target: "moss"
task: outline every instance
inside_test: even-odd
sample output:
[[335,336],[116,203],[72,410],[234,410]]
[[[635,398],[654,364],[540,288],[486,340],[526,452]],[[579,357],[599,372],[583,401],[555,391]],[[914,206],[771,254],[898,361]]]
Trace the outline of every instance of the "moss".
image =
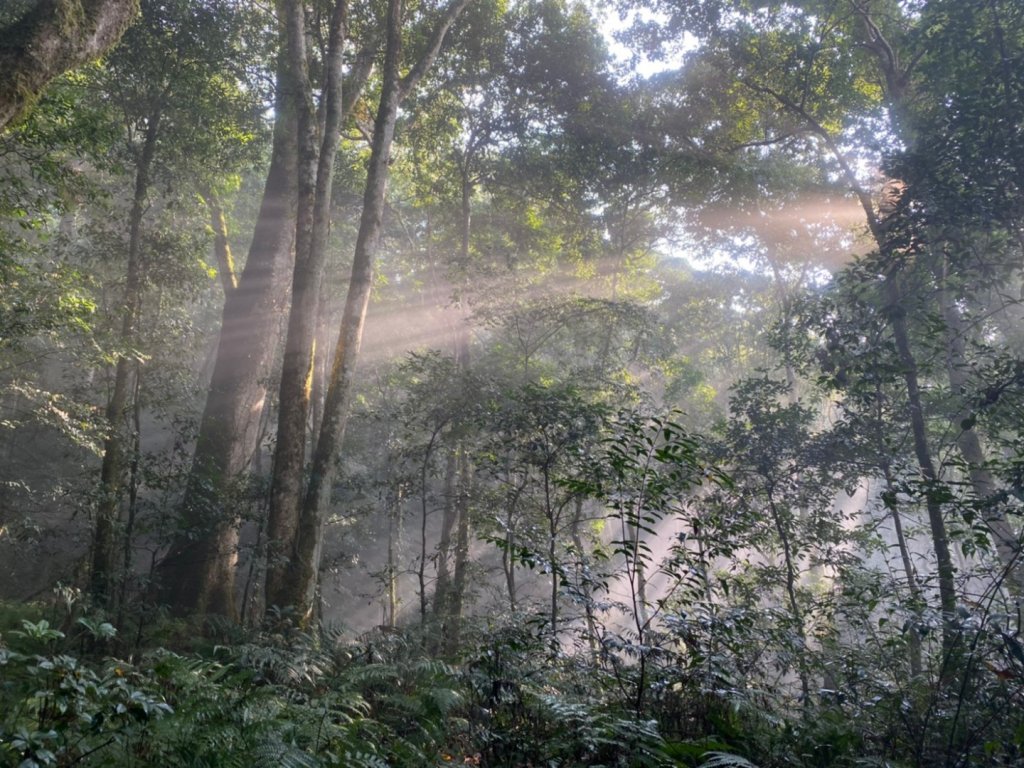
[[[7,121],[0,120],[0,129],[20,119],[37,101],[39,93],[50,80],[76,65],[87,62],[96,53],[116,42],[138,14],[138,0],[128,0],[128,5],[120,15],[120,23],[107,40],[99,42],[91,39],[96,31],[98,19],[104,12],[106,4],[122,2],[124,0],[36,0],[21,0],[18,5],[4,10],[0,20],[7,20],[0,35],[0,67],[11,73],[7,84],[0,87],[0,115],[14,107],[14,115]],[[52,45],[44,60],[38,54],[47,48],[45,42],[59,41],[55,51]]]

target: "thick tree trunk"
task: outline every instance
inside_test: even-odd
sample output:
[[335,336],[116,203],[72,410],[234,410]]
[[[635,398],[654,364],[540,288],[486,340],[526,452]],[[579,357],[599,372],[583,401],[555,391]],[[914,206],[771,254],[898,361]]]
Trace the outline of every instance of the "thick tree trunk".
[[319,135],[308,68],[304,0],[289,0],[285,5],[288,73],[296,93],[298,148],[298,191],[292,295],[278,401],[279,409],[268,527],[268,537],[271,545],[267,570],[267,605],[283,607],[292,604],[282,586],[292,553],[287,547],[294,539],[304,485],[303,470],[305,462],[314,362],[317,353],[315,343],[321,283],[326,256],[326,246],[335,156],[341,129],[341,58],[345,32],[343,0],[336,2],[332,18],[323,105],[325,118],[323,135]]
[[[107,433],[104,442],[100,481],[100,496],[97,508],[94,535],[90,592],[98,605],[107,605],[114,596],[114,581],[118,572],[120,507],[125,457],[124,413],[132,387],[131,378],[133,363],[123,350],[116,362],[112,392],[106,408]],[[160,114],[156,110],[148,119],[144,141],[137,161],[135,182],[129,222],[128,260],[124,299],[121,308],[122,321],[120,342],[125,351],[135,344],[143,281],[142,246],[142,224],[159,130]]]
[[[294,78],[307,92],[300,113],[299,201],[296,234],[296,261],[293,276],[293,292],[279,401],[279,416],[268,529],[271,551],[266,580],[267,606],[294,607],[307,619],[312,609],[312,590],[306,590],[310,602],[304,605],[295,599],[294,579],[296,561],[308,556],[298,552],[305,486],[304,471],[315,361],[318,356],[316,342],[322,280],[326,262],[335,158],[343,122],[354,101],[343,99],[342,76],[342,57],[346,31],[346,2],[337,0],[332,12],[326,66],[327,80],[321,105],[324,123],[318,142],[304,47],[304,17],[301,0],[289,3],[288,20],[290,60]],[[358,66],[352,87],[358,91],[370,70]],[[330,389],[324,399],[325,423]],[[319,444],[323,429],[313,431]],[[319,540],[313,548],[319,551]]]
[[50,81],[64,72],[98,58],[119,41],[124,32],[137,17],[139,10],[138,0],[39,0],[31,10],[15,24],[0,30],[0,102],[0,131],[29,108]]
[[261,419],[268,390],[280,312],[286,298],[286,269],[293,246],[295,207],[295,130],[289,95],[279,77],[272,155],[250,250],[236,289],[226,293],[221,332],[210,386],[200,425],[192,468],[182,507],[183,525],[158,569],[159,597],[177,613],[200,612],[235,617],[234,582],[238,543],[237,521],[229,500],[233,484],[250,464],[261,432]]

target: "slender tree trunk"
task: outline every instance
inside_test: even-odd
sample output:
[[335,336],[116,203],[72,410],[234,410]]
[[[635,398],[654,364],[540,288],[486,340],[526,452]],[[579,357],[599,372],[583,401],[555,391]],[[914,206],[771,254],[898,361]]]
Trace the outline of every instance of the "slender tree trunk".
[[559,579],[557,569],[558,517],[551,492],[550,468],[546,463],[542,470],[544,481],[544,491],[545,505],[544,510],[548,525],[548,558],[551,571],[551,584],[549,596],[549,615],[552,647],[557,649],[558,609]]
[[439,621],[443,621],[447,611],[446,607],[450,594],[451,572],[452,536],[457,517],[456,489],[458,452],[456,447],[449,451],[446,463],[444,486],[444,501],[442,522],[437,552],[437,572],[433,604],[434,615]]
[[319,429],[322,422],[324,398],[326,394],[329,356],[329,301],[327,280],[321,280],[315,333],[310,410],[310,416],[308,425],[311,445],[315,445],[319,437]]
[[509,601],[509,612],[514,615],[518,609],[517,596],[517,590],[514,552],[518,543],[515,537],[515,504],[508,506],[506,517],[506,539],[502,554],[502,562],[506,580],[506,585]]
[[584,542],[580,527],[582,522],[584,501],[583,496],[577,496],[574,501],[574,513],[571,528],[571,538],[579,559],[577,565],[577,585],[583,601],[585,619],[587,630],[587,641],[592,660],[596,661],[598,657],[598,651],[597,624],[594,612],[593,595],[589,565],[584,546]]
[[891,273],[887,278],[889,306],[887,310],[905,383],[915,453],[924,483],[925,500],[937,569],[940,606],[943,618],[942,637],[944,654],[949,656],[955,644],[955,631],[953,624],[956,604],[955,575],[938,488],[940,481],[931,456],[918,380],[916,361],[910,346],[905,310],[900,306],[900,292],[896,284],[897,276]]
[[[389,0],[382,89],[376,117],[362,210],[350,281],[325,401],[323,422],[313,455],[308,487],[296,516],[274,537],[289,555],[285,566],[268,578],[268,605],[290,606],[303,624],[311,620],[318,575],[322,535],[322,519],[329,504],[335,469],[348,419],[349,405],[371,289],[374,264],[381,236],[385,194],[395,127],[401,102],[432,64],[451,25],[469,0],[454,0],[434,30],[426,52],[405,76],[400,78],[402,55],[402,0]],[[292,504],[292,488],[291,484],[280,490],[288,505]],[[294,535],[289,535],[288,525],[294,527]]]
[[387,627],[392,628],[396,627],[398,608],[398,550],[401,527],[401,507],[403,500],[401,489],[399,489],[394,497],[390,499],[388,507],[388,541],[386,575],[387,609],[385,622]]
[[237,288],[237,279],[236,270],[230,244],[224,212],[218,197],[212,190],[207,189],[202,192],[201,196],[209,211],[211,228],[214,235],[214,253],[225,297]]
[[138,493],[140,485],[140,475],[142,454],[141,449],[141,409],[142,371],[140,361],[135,359],[133,375],[134,380],[132,398],[132,453],[128,473],[128,507],[122,540],[121,569],[118,598],[117,602],[118,610],[116,626],[122,626],[128,602],[128,588],[133,568],[132,547],[138,512]]
[[[441,624],[442,636],[446,631],[444,626],[448,611],[448,604],[451,594],[451,571],[452,533],[455,527],[457,507],[455,496],[458,446],[448,452],[445,470],[443,515],[436,557],[436,580],[433,604],[436,621]],[[471,207],[472,185],[465,163],[461,169],[462,188],[460,226],[460,263],[464,266],[468,264],[471,224]],[[455,340],[455,355],[460,364],[468,361],[459,357],[463,347],[468,348],[468,342],[461,329],[452,329]],[[424,522],[426,519],[426,457],[423,472]],[[437,435],[436,431],[430,442],[431,447]],[[424,600],[424,622],[426,604]]]
[[[1024,565],[1021,558],[1021,540],[998,506],[999,483],[988,468],[987,459],[977,432],[973,426],[964,429],[962,421],[969,414],[961,409],[951,415],[953,429],[957,436],[957,447],[966,464],[971,487],[982,517],[990,532],[997,554],[1007,573],[1007,582],[1017,595],[1024,592]],[[938,298],[943,319],[946,344],[946,368],[953,398],[961,399],[968,388],[966,345],[967,327],[948,286],[947,267],[945,263],[937,276],[940,282]]]
[[631,550],[631,578],[633,590],[633,602],[636,624],[641,635],[646,629],[650,620],[647,590],[647,578],[644,557],[642,553],[642,540],[640,527],[631,523],[628,526],[628,534]]
[[[875,209],[868,194],[859,183],[851,167],[831,137],[818,126],[819,132],[840,164],[865,213],[869,229],[880,253],[890,264],[885,280],[886,311],[902,369],[910,415],[915,455],[925,484],[925,500],[937,569],[940,605],[943,616],[942,641],[944,655],[949,658],[955,644],[955,633],[952,623],[956,605],[955,576],[941,504],[937,494],[939,479],[928,442],[923,405],[921,400],[917,365],[910,343],[905,311],[901,305],[903,299],[899,265],[886,226]],[[913,121],[908,111],[907,93],[910,80],[910,70],[901,63],[899,56],[871,17],[869,4],[854,5],[854,10],[860,18],[865,32],[865,47],[874,54],[885,83],[894,128],[910,146],[914,141]]]
[[[98,605],[108,605],[114,599],[114,583],[118,572],[120,507],[125,456],[124,413],[132,387],[131,378],[133,362],[124,350],[118,357],[115,367],[113,388],[106,409],[107,434],[104,441],[100,480],[100,494],[95,523],[90,591]],[[142,148],[138,157],[132,203],[129,218],[128,260],[124,299],[122,303],[120,341],[125,350],[133,348],[136,338],[144,275],[142,248],[142,224],[150,182],[150,176],[159,133],[160,115],[158,110],[149,116]]]
[[810,686],[806,655],[808,651],[804,623],[804,616],[799,604],[797,593],[798,572],[788,527],[775,503],[773,496],[773,489],[769,487],[769,508],[783,551],[786,578],[785,583],[793,627],[799,642],[799,650],[798,669],[801,685],[802,703],[805,713],[810,704]]
[[885,478],[887,498],[885,504],[892,519],[899,552],[908,588],[913,605],[913,612],[918,621],[908,632],[908,656],[912,678],[919,678],[923,671],[920,626],[921,610],[925,603],[924,599],[911,558],[896,497],[897,492],[888,461],[884,459],[881,466]]
[[[888,228],[876,212],[870,195],[860,184],[850,163],[831,135],[800,107],[782,98],[782,105],[805,121],[814,134],[818,136],[840,166],[841,171],[864,211],[869,230],[880,255],[884,258],[888,271],[884,278],[883,292],[887,320],[892,331],[905,387],[915,454],[925,485],[925,498],[930,530],[936,561],[941,612],[943,616],[943,651],[948,655],[953,649],[955,634],[952,624],[956,601],[955,576],[938,488],[939,480],[928,441],[924,412],[920,391],[917,363],[911,345],[905,310],[902,304],[904,297],[900,260],[888,233]],[[885,70],[886,77],[894,87],[903,80],[899,72]],[[902,92],[893,95],[893,108],[900,111]]]
[[287,295],[286,274],[294,239],[296,142],[292,101],[286,81],[279,73],[272,155],[250,249],[236,288],[226,293],[219,343],[182,508],[183,525],[158,568],[159,598],[177,613],[212,613],[232,617],[236,615],[234,583],[238,544],[237,516],[230,501],[233,483],[250,464],[258,442],[271,373],[280,314]]
[[[429,513],[429,497],[428,470],[435,443],[441,430],[437,429],[432,434],[424,453],[420,468],[420,505],[421,509],[420,532],[420,554],[417,572],[419,593],[420,611],[420,620],[422,628],[426,626],[428,614],[428,601],[426,591],[427,546],[427,525]],[[441,553],[439,547],[438,558],[438,564],[440,561]]]
[[448,599],[444,641],[446,654],[450,656],[457,652],[461,644],[463,612],[466,594],[469,560],[469,543],[471,526],[469,501],[472,482],[472,468],[468,452],[463,447],[458,454],[458,486],[456,498],[457,522],[457,530],[454,563],[450,594]]
[[528,482],[528,473],[523,473],[522,480],[517,484],[513,485],[513,474],[509,466],[509,461],[506,456],[505,477],[505,483],[510,490],[506,492],[504,524],[505,532],[505,539],[501,554],[502,566],[505,577],[510,613],[514,615],[518,609],[515,558],[515,553],[518,542],[516,535],[516,522],[519,500]]

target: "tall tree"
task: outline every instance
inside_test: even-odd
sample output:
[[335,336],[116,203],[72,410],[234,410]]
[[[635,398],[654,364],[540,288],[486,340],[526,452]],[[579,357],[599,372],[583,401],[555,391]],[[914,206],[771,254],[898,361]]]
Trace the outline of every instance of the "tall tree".
[[[146,218],[156,216],[151,192],[158,180],[170,187],[173,174],[199,173],[202,162],[230,171],[232,165],[248,160],[249,125],[255,111],[254,95],[243,95],[239,86],[222,72],[236,52],[239,15],[216,2],[199,4],[143,2],[143,19],[127,33],[122,45],[112,55],[100,78],[106,97],[125,115],[129,165],[134,170],[133,189],[126,225],[126,276],[119,314],[118,352],[106,411],[108,430],[104,444],[92,568],[92,593],[103,604],[111,598],[111,582],[121,551],[119,525],[129,428],[123,423],[139,361],[139,323],[149,271],[159,264],[157,238],[146,230]],[[199,114],[212,108],[218,111],[205,117],[205,131],[196,131]]]
[[294,237],[296,148],[294,114],[286,84],[279,83],[272,153],[251,246],[237,286],[225,292],[223,314],[215,362],[200,426],[177,534],[158,568],[159,598],[180,613],[197,612],[236,616],[235,569],[238,542],[237,523],[229,506],[232,486],[251,463],[259,435],[261,418],[269,386],[279,311],[286,300],[286,275]]
[[[888,210],[874,198],[868,179],[857,169],[866,162],[898,168],[901,163],[886,159],[912,156],[923,149],[929,126],[940,125],[949,112],[948,83],[932,92],[930,83],[942,80],[921,78],[920,68],[940,40],[950,33],[952,17],[964,22],[959,34],[985,26],[984,18],[1013,18],[998,7],[982,9],[982,2],[966,13],[932,2],[922,14],[899,3],[820,2],[749,4],[711,1],[692,4],[664,3],[672,29],[687,29],[702,38],[702,45],[689,56],[687,96],[693,101],[708,98],[709,85],[738,74],[724,89],[728,96],[716,120],[698,140],[702,149],[728,150],[750,163],[755,183],[763,184],[781,165],[766,158],[787,159],[805,167],[816,160],[845,185],[861,207],[875,256],[872,262],[881,282],[886,313],[900,367],[908,420],[934,552],[947,651],[953,642],[956,589],[946,516],[950,509],[929,421],[934,415],[924,394],[927,371],[921,365],[929,350],[915,347],[914,321],[927,313],[911,297],[910,288],[925,285],[920,268],[942,257],[915,221],[927,219],[928,203],[895,202]],[[986,518],[997,552],[1008,569],[1018,560],[1015,534],[993,510]],[[951,314],[940,309],[948,355],[958,352]],[[1004,37],[1000,53],[990,57],[994,79],[1005,79],[1008,46]],[[680,122],[675,141],[689,150],[697,133],[690,123]],[[977,447],[969,436],[957,443],[971,455],[966,464],[978,467]],[[985,485],[975,469],[975,495]],[[953,360],[949,370],[963,369],[966,360]],[[648,24],[641,34],[660,27]]]
[[[337,457],[343,437],[354,376],[371,289],[374,263],[381,236],[388,171],[399,107],[432,66],[450,28],[470,0],[454,0],[440,15],[418,59],[403,76],[405,11],[400,0],[388,0],[381,92],[374,122],[373,136],[351,277],[325,400],[323,420],[313,454],[308,488],[302,486],[308,406],[308,382],[314,354],[312,332],[297,339],[291,355],[292,365],[282,372],[282,393],[297,394],[298,398],[280,418],[268,533],[285,558],[268,569],[266,596],[268,606],[291,607],[302,621],[312,618],[322,536],[322,519],[329,502]],[[310,290],[304,304],[293,299],[292,316],[296,327],[307,325],[314,317],[318,292]],[[321,181],[310,158],[307,167],[307,178],[299,184],[314,190]],[[319,285],[319,274],[300,274],[296,267],[296,280]],[[301,21],[301,12],[289,17],[289,26]],[[292,55],[298,63],[298,39],[292,45]],[[288,34],[302,37],[301,27]],[[304,231],[301,215],[297,231]],[[313,221],[309,221],[309,233],[311,237]]]
[[[289,284],[288,267],[294,250],[294,274],[313,274],[319,270],[309,265],[311,259],[324,260],[334,159],[341,125],[357,101],[372,67],[373,39],[352,58],[347,74],[343,73],[347,28],[346,3],[335,3],[324,60],[322,110],[315,114],[304,32],[296,39],[293,27],[306,28],[302,4],[281,4],[274,139],[269,171],[246,265],[235,288],[226,291],[220,340],[184,502],[181,530],[161,566],[162,598],[182,611],[196,610],[235,617],[235,568],[238,552],[238,513],[232,504],[233,488],[250,465],[257,444],[271,379],[280,311],[286,306]],[[318,282],[300,281],[293,302],[307,307],[309,292],[318,290]],[[319,179],[310,187],[310,169],[319,169]],[[306,185],[298,184],[300,163],[305,172]],[[293,404],[290,392],[280,402]],[[315,144],[322,135],[322,148]]]

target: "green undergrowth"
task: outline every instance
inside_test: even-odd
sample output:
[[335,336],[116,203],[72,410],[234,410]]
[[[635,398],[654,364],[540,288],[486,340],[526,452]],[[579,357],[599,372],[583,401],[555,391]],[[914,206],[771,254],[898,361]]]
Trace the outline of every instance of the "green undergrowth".
[[[609,696],[581,685],[581,676],[570,660],[544,653],[540,640],[526,636],[516,639],[497,633],[450,664],[423,653],[424,639],[414,633],[373,634],[351,642],[332,629],[309,633],[286,631],[258,633],[226,643],[192,642],[192,650],[153,647],[121,657],[117,633],[108,622],[79,618],[66,627],[12,607],[4,614],[0,642],[0,764],[32,768],[39,766],[343,766],[347,767],[477,765],[504,766],[663,766],[691,764],[672,758],[653,721],[633,716]],[[162,636],[183,637],[183,627],[164,627]]]
[[431,766],[476,765],[498,768],[728,768],[868,768],[875,766],[1019,765],[1024,725],[1014,733],[1009,700],[1000,700],[1007,727],[982,741],[971,734],[971,722],[932,688],[920,723],[907,693],[854,698],[857,688],[803,705],[769,691],[736,686],[691,650],[672,653],[668,644],[650,656],[643,707],[637,708],[638,667],[612,658],[607,648],[568,654],[528,622],[489,620],[468,626],[459,656],[443,660],[431,656],[432,638],[417,630],[380,630],[354,639],[331,627],[308,633],[280,627],[246,633],[230,625],[162,620],[128,640],[104,619],[65,612],[58,606],[0,605],[0,765],[24,768],[75,766],[303,767],[312,766],[427,768]]

